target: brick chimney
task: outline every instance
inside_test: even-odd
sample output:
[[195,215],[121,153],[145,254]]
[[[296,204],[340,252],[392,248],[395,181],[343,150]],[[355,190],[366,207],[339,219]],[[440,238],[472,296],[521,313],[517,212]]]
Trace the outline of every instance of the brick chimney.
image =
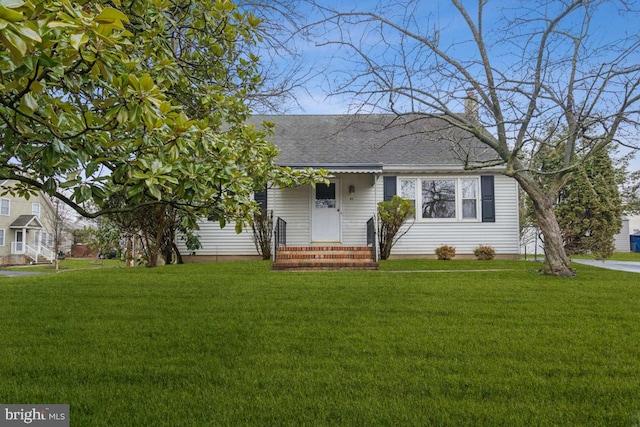
[[465,112],[465,116],[469,119],[473,121],[477,122],[479,118],[478,113],[478,101],[475,93],[471,88],[467,92],[467,96],[464,102]]

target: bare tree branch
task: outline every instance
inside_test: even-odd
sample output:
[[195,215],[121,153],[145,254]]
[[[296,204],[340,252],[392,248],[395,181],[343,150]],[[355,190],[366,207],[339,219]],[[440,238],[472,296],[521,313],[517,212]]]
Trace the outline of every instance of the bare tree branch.
[[[572,172],[595,153],[615,143],[630,148],[638,148],[637,133],[640,127],[640,67],[637,59],[640,52],[640,41],[634,23],[640,14],[634,2],[615,0],[546,0],[520,1],[496,7],[495,3],[479,0],[474,5],[460,0],[450,0],[447,11],[458,15],[450,27],[441,25],[431,2],[408,0],[382,4],[370,9],[339,10],[314,2],[319,19],[307,28],[310,33],[315,32],[318,46],[335,46],[335,59],[349,61],[350,69],[336,72],[331,94],[352,97],[356,109],[398,114],[417,113],[442,119],[452,126],[473,133],[497,158],[486,166],[505,165],[504,174],[516,179],[531,198],[549,248],[547,270],[553,274],[571,274],[571,268],[563,251],[553,210],[554,200]],[[563,148],[563,160],[552,170],[536,170],[534,160],[537,155],[552,146]],[[477,98],[479,115],[476,121],[459,112],[470,94]],[[600,27],[615,17],[628,26],[604,33]],[[455,149],[467,167],[470,159],[462,146]],[[541,174],[552,178],[544,189],[538,178]]]

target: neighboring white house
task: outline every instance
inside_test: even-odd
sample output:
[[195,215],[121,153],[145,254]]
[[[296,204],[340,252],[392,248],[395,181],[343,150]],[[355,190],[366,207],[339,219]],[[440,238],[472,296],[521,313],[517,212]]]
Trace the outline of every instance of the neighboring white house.
[[[261,200],[277,219],[286,222],[286,246],[338,245],[356,246],[367,245],[367,222],[376,216],[377,204],[397,194],[414,202],[417,214],[400,232],[406,231],[392,250],[392,258],[409,257],[433,257],[435,249],[444,244],[456,246],[457,256],[470,256],[478,245],[491,245],[499,257],[514,258],[519,256],[518,190],[516,181],[501,174],[501,169],[464,168],[464,163],[477,166],[479,162],[495,160],[490,151],[468,133],[452,127],[442,119],[416,116],[400,117],[389,115],[283,115],[252,117],[255,124],[265,120],[275,123],[273,141],[280,151],[277,163],[281,166],[322,168],[330,172],[330,184],[289,188],[270,188]],[[258,256],[251,230],[236,235],[232,224],[221,230],[216,222],[202,221],[198,232],[202,246],[192,257],[181,240],[177,239],[186,261],[220,260]]]
[[[43,262],[52,261],[54,256],[53,249],[53,234],[54,230],[51,221],[53,208],[50,199],[40,192],[27,199],[7,194],[0,196],[0,265],[13,265],[26,264],[32,262]],[[12,187],[15,183],[4,179],[0,184],[0,194],[3,189]]]
[[615,240],[615,252],[630,252],[630,233],[631,235],[630,226],[630,221],[628,217],[624,216],[621,219],[622,224],[620,232],[614,236]]
[[633,215],[628,217],[629,221],[629,228],[630,234],[640,233],[640,215]]

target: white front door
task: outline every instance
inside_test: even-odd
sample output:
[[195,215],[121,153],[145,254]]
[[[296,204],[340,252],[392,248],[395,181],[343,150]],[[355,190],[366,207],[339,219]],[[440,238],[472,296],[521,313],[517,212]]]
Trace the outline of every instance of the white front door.
[[339,180],[331,179],[329,185],[323,184],[317,184],[315,189],[312,189],[312,216],[311,221],[312,229],[311,238],[312,242],[340,242],[340,236],[341,215],[340,210],[340,189]]

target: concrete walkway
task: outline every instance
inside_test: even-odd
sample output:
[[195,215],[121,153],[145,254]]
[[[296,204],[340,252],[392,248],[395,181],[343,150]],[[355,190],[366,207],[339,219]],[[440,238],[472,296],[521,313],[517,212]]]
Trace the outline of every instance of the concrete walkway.
[[640,273],[640,262],[630,261],[617,261],[607,260],[603,261],[599,260],[581,259],[572,259],[572,262],[587,265],[621,271]]

